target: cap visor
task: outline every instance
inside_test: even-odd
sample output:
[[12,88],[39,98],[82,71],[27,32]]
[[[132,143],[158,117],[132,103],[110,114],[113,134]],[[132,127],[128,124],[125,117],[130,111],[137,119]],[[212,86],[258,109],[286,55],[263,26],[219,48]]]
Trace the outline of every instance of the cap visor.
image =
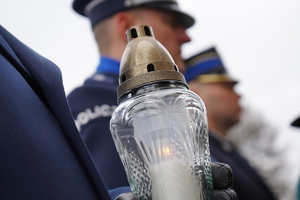
[[197,78],[198,81],[202,83],[231,83],[235,84],[239,82],[238,81],[232,78],[227,75],[221,74],[205,74],[207,75],[202,75]]
[[177,19],[179,24],[180,24],[186,28],[188,28],[194,25],[195,21],[193,17],[187,14],[180,11],[177,4],[163,3],[147,3],[149,4],[144,4],[140,6],[144,6],[148,7],[161,9],[172,12],[174,13]]

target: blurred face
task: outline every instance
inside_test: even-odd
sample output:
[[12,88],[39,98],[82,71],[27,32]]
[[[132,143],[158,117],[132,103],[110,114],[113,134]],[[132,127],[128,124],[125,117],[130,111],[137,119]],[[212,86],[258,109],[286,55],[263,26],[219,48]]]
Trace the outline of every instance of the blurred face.
[[173,58],[175,63],[178,65],[180,71],[183,72],[185,71],[185,68],[183,60],[181,56],[181,50],[182,44],[190,41],[190,37],[186,34],[186,28],[178,24],[176,19],[174,15],[170,12],[154,9],[147,8],[143,8],[142,13],[135,23],[140,24],[149,25],[153,28],[155,38],[167,49]]
[[239,104],[239,100],[241,96],[234,91],[234,83],[209,83],[207,84],[202,84],[202,86],[197,88],[195,92],[201,97],[205,104],[207,109],[208,122],[215,125],[219,127],[223,130],[227,130],[229,128],[240,120],[241,108]]

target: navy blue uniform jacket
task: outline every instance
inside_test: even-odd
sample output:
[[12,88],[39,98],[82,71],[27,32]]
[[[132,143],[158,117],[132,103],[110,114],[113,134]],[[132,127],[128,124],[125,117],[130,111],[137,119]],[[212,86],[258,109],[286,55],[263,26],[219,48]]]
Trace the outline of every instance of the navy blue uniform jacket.
[[73,199],[86,199],[90,200],[97,199],[106,200],[110,198],[85,145],[76,128],[67,103],[63,87],[61,74],[59,69],[55,64],[36,53],[23,44],[0,25],[0,186],[0,199],[29,199],[34,200]]
[[215,158],[218,162],[227,163],[232,168],[234,177],[234,181],[232,187],[235,191],[239,200],[274,200],[276,199],[273,194],[260,176],[248,163],[236,150],[233,146],[231,146],[228,142],[219,140],[213,133],[210,133],[209,143],[210,147],[210,152],[213,158]]
[[[109,124],[112,114],[117,105],[117,94],[116,92],[119,85],[118,80],[118,75],[110,73],[97,73],[85,81],[84,85],[73,90],[68,96],[68,101],[77,126],[87,146],[106,185],[110,189],[125,186],[129,186],[125,171],[117,151],[110,131]],[[104,163],[103,161],[108,161]]]

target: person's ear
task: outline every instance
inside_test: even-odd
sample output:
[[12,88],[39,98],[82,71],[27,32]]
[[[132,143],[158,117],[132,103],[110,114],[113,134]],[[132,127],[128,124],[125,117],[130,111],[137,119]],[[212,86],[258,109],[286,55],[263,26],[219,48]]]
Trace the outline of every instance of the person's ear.
[[126,41],[127,39],[125,34],[126,30],[135,25],[135,20],[132,14],[131,14],[127,12],[120,12],[115,15],[115,21],[118,33],[119,36]]

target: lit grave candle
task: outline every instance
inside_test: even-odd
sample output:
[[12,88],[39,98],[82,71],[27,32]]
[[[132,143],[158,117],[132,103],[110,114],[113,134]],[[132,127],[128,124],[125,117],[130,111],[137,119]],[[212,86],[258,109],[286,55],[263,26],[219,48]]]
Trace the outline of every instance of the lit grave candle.
[[114,112],[110,124],[110,128],[117,150],[123,163],[132,192],[141,200],[212,200],[212,187],[206,114],[205,107],[201,99],[196,94],[189,90],[184,78],[168,52],[153,36],[152,27],[141,25],[126,30],[128,43],[121,60],[118,93],[118,106]]

